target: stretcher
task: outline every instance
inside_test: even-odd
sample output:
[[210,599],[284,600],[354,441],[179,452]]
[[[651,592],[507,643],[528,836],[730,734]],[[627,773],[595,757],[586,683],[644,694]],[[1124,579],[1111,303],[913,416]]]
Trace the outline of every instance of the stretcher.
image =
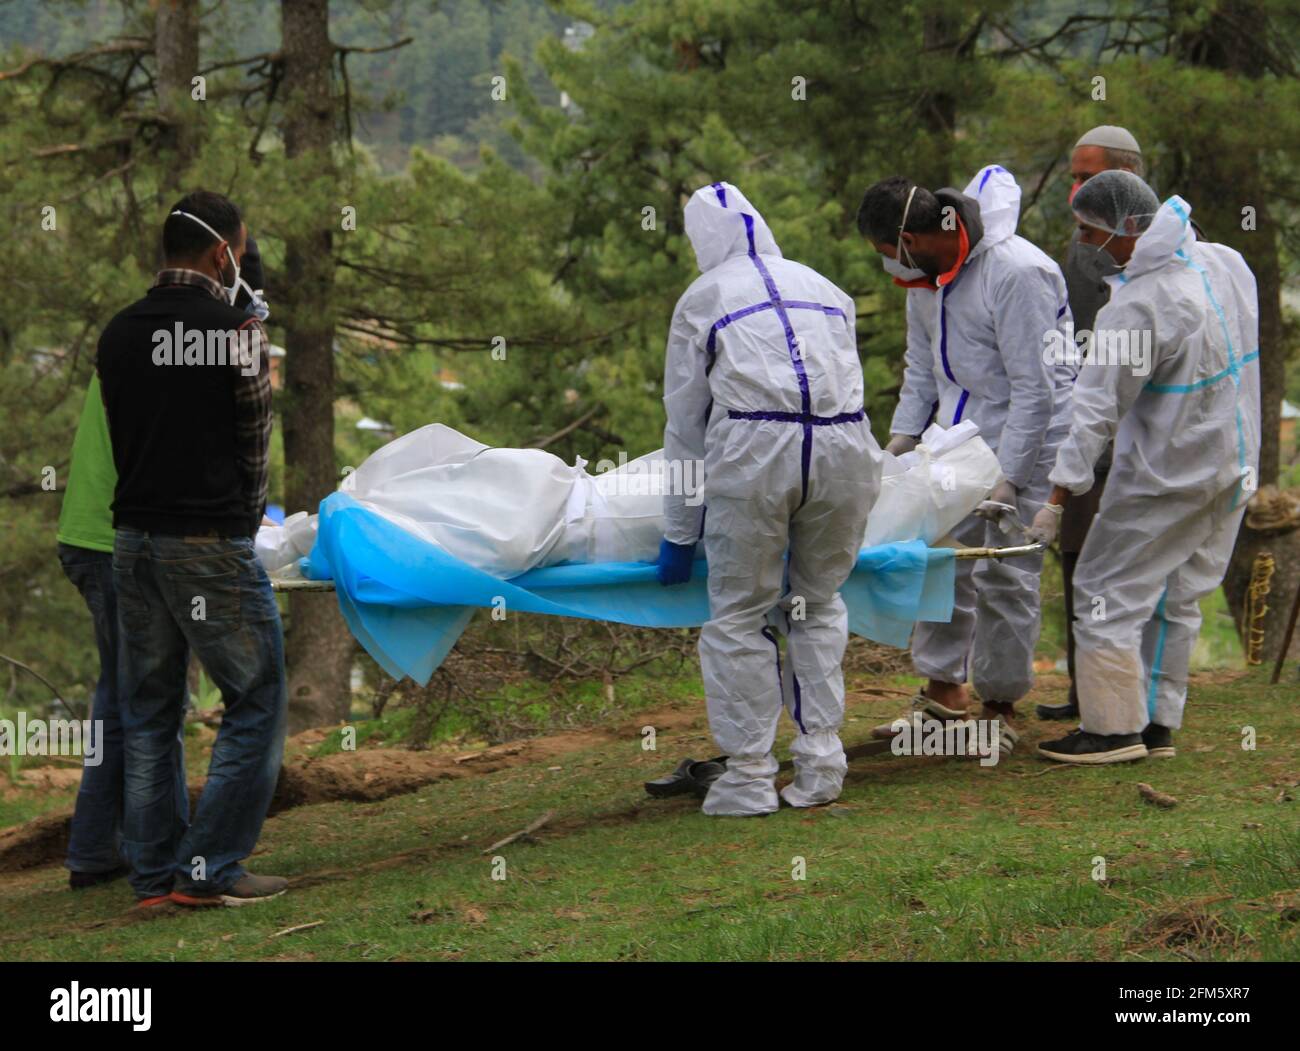
[[[997,548],[987,547],[955,548],[953,557],[960,560],[991,558],[999,559],[1019,557],[1033,554],[1044,550],[1043,545],[1038,543],[1032,543]],[[283,593],[335,592],[336,588],[334,580],[313,580],[298,578],[278,578],[272,577],[271,584],[273,591]]]
[[[580,457],[573,465],[538,449],[491,448],[439,423],[403,435],[367,458],[312,516],[303,511],[259,532],[254,545],[278,592],[334,592],[349,630],[388,674],[426,683],[481,607],[492,609],[494,620],[515,613],[545,614],[649,627],[692,627],[709,620],[708,569],[701,551],[687,582],[667,589],[658,585],[655,562],[665,530],[666,499],[703,503],[702,479],[659,451],[590,472]],[[953,428],[928,428],[916,449],[898,458],[882,453],[880,489],[869,515],[856,564],[841,589],[850,632],[886,645],[906,647],[916,622],[947,622],[952,616],[957,559],[1026,557],[1040,550],[1034,545],[958,550],[943,541],[986,497],[1002,474],[997,459],[969,420]]]
[[[628,562],[564,565],[539,568],[509,579],[497,578],[435,549],[413,541],[399,529],[334,494],[323,505],[323,542],[306,562],[304,579],[274,579],[273,590],[284,593],[334,592],[350,632],[389,675],[426,684],[468,626],[476,608],[575,617],[649,627],[692,627],[708,619],[707,564],[700,559],[689,582],[668,589],[658,585],[653,564]],[[854,571],[841,589],[852,633],[886,645],[906,648],[916,621],[947,621],[952,615],[957,560],[1025,557],[1041,552],[1041,544],[970,548],[930,547],[920,540],[863,548]]]

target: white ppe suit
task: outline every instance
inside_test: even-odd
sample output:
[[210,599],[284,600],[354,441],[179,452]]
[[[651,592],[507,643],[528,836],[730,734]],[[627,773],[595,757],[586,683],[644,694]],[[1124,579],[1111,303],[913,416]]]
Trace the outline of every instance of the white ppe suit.
[[[863,376],[856,345],[854,301],[811,268],[783,258],[764,219],[732,184],[717,183],[698,190],[685,207],[685,226],[701,271],[676,304],[667,345],[665,371],[665,455],[669,461],[703,461],[704,506],[692,506],[680,495],[665,496],[666,539],[679,544],[705,542],[711,617],[702,630],[699,648],[710,726],[719,747],[730,756],[725,774],[712,785],[703,805],[705,813],[747,815],[777,810],[773,742],[783,703],[796,725],[794,782],[782,792],[787,802],[802,807],[837,798],[847,764],[837,732],[845,710],[841,662],[847,639],[847,613],[838,593],[853,567],[865,533],[868,512],[879,491],[883,456],[864,412]],[[787,659],[782,666],[777,632],[787,637]]]
[[1113,292],[1094,323],[1094,345],[1078,376],[1070,433],[1059,450],[1051,481],[1078,495],[1092,487],[1094,462],[1114,436],[1114,458],[1107,485],[1075,571],[1076,663],[1082,730],[1103,735],[1140,733],[1150,721],[1174,730],[1181,726],[1189,661],[1201,622],[1199,601],[1222,583],[1248,497],[1256,485],[1260,439],[1258,304],[1255,278],[1239,253],[1225,246],[1196,240],[1189,226],[1190,207],[1176,195],[1162,205],[1121,273],[1106,279]]
[[[1066,286],[1058,264],[1016,232],[1021,192],[1012,175],[999,165],[982,167],[961,195],[947,189],[936,192],[941,205],[952,205],[961,219],[971,248],[954,277],[935,288],[909,288],[904,382],[890,433],[918,436],[932,420],[947,428],[969,418],[979,425],[980,435],[997,454],[1005,478],[1017,488],[1020,521],[1029,523],[1049,496],[1048,474],[1068,425],[1070,388],[1076,371],[1069,355],[1051,353],[1067,339],[1069,315]],[[1040,628],[1039,589],[1042,554],[1014,559],[959,562],[951,622],[917,624],[911,649],[917,673],[952,684],[970,681],[984,702],[1013,702],[1026,695],[1033,683],[1032,659]],[[950,534],[965,546],[1003,546],[1008,539],[994,524],[972,515]]]

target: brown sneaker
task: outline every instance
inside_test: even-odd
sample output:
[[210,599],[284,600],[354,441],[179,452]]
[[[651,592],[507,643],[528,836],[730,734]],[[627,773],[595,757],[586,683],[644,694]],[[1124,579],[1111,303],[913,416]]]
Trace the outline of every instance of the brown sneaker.
[[918,722],[924,724],[932,721],[947,722],[966,719],[968,715],[966,708],[958,710],[948,708],[925,694],[923,689],[918,691],[911,700],[911,707],[909,712],[888,723],[881,724],[872,728],[871,733],[872,738],[878,740],[890,740],[902,731],[899,722]]
[[210,894],[190,892],[172,892],[171,901],[190,907],[240,906],[277,897],[285,892],[288,886],[287,878],[246,874],[234,884],[220,892]]

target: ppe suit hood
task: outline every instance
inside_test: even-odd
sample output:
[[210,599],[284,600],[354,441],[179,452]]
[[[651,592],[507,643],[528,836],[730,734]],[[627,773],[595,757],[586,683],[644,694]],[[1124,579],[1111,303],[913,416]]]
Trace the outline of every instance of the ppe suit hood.
[[978,201],[949,186],[935,191],[935,196],[941,206],[954,208],[966,233],[967,247],[967,255],[960,260],[964,264],[965,260],[975,253],[984,236],[984,227],[980,214]]
[[701,273],[707,272],[732,256],[745,255],[752,250],[758,254],[780,257],[781,253],[764,219],[737,188],[725,181],[698,188],[685,206],[685,229],[694,250]]
[[1011,173],[999,165],[987,165],[981,169],[964,189],[963,194],[977,202],[983,231],[979,244],[972,243],[971,255],[975,255],[991,246],[1008,239],[1016,233],[1021,197],[1021,190]]
[[1137,276],[1157,269],[1166,264],[1173,256],[1196,239],[1190,224],[1191,206],[1179,196],[1173,195],[1161,205],[1147,230],[1137,239],[1133,252],[1124,270],[1104,279],[1113,289]]

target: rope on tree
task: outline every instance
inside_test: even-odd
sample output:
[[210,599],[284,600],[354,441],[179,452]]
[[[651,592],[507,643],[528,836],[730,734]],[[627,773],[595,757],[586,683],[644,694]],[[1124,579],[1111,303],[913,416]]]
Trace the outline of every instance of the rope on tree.
[[1265,618],[1268,611],[1267,598],[1271,589],[1271,582],[1275,569],[1275,561],[1271,552],[1263,551],[1254,560],[1247,599],[1245,619],[1247,629],[1246,662],[1249,666],[1262,664],[1262,653],[1265,637]]
[[1282,530],[1300,527],[1300,496],[1280,490],[1276,486],[1269,485],[1261,488],[1249,501],[1246,519],[1247,528],[1258,531]]

